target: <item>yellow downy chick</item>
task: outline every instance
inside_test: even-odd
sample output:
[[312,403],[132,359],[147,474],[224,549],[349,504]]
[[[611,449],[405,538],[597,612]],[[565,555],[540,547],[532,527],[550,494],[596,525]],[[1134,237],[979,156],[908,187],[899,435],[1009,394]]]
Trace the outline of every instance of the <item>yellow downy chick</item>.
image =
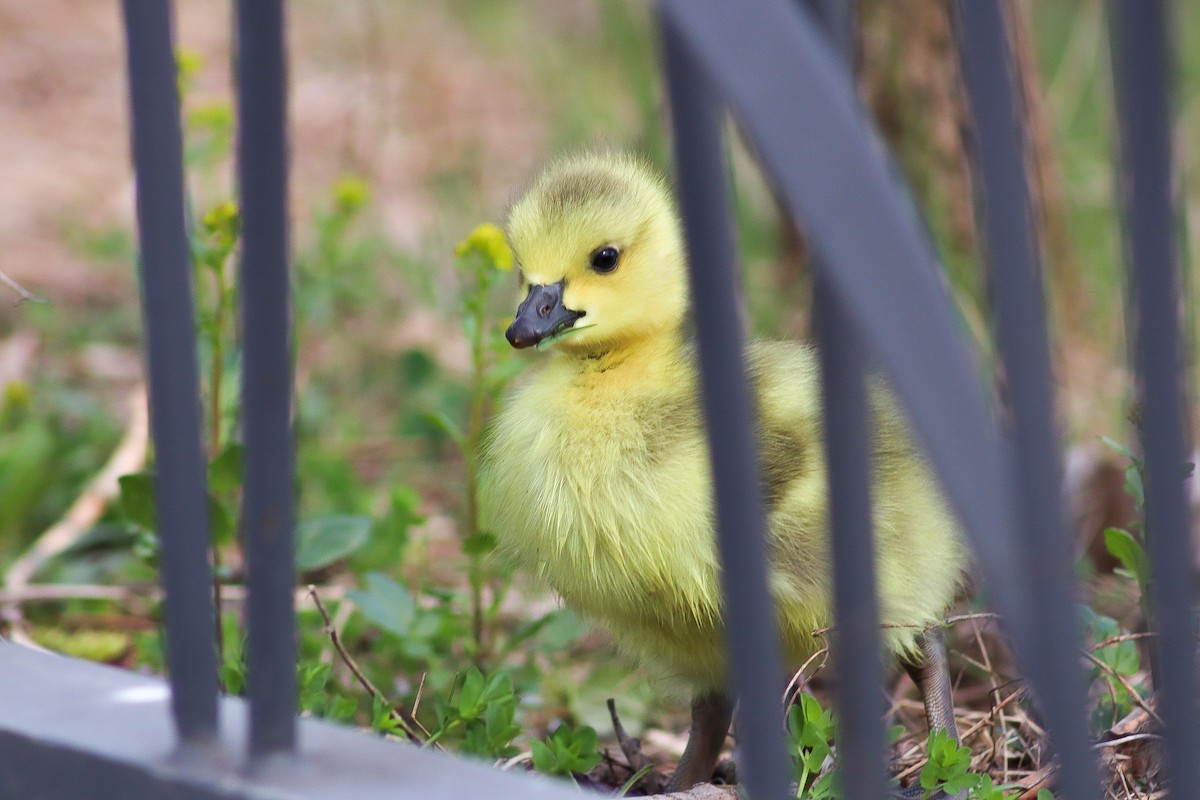
[[[574,610],[604,626],[624,649],[672,674],[702,696],[721,696],[726,677],[710,466],[698,388],[696,354],[687,334],[688,284],[680,222],[666,181],[640,161],[621,154],[584,154],[561,160],[549,166],[511,210],[507,233],[521,269],[523,301],[507,338],[516,347],[550,343],[549,363],[509,395],[494,425],[485,455],[482,508],[502,551],[546,580]],[[831,624],[831,576],[817,358],[811,348],[791,343],[757,342],[748,347],[747,364],[757,405],[763,491],[768,517],[770,579],[786,661],[793,669],[822,645],[812,631]],[[946,506],[884,387],[872,385],[874,436],[874,515],[881,620],[896,626],[882,629],[885,647],[915,665],[927,664],[920,635],[953,601],[965,558]],[[705,780],[712,764],[699,763],[683,779]],[[723,741],[729,715],[722,711],[710,725]]]

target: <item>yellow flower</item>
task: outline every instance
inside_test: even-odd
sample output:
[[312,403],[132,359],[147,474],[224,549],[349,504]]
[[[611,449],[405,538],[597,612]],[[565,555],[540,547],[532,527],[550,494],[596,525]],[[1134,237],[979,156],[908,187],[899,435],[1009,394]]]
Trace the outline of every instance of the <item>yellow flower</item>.
[[203,57],[197,51],[180,47],[175,54],[178,90],[181,97],[187,94],[193,85],[195,77],[202,70],[204,63]]
[[203,67],[204,61],[203,56],[198,52],[194,50],[186,48],[179,48],[176,52],[176,64],[178,72],[185,77],[191,77],[200,72]]
[[477,252],[492,263],[497,269],[506,271],[511,270],[514,260],[513,254],[505,238],[503,231],[497,226],[491,223],[481,223],[466,238],[456,246],[455,253],[459,258],[464,258],[473,252]]
[[222,135],[228,135],[232,129],[234,121],[232,108],[228,102],[216,101],[197,106],[188,112],[187,117],[190,126]]
[[214,232],[229,225],[237,220],[239,213],[236,203],[230,200],[226,200],[219,203],[204,214],[203,223],[207,229]]
[[204,214],[202,218],[202,223],[205,229],[211,236],[214,243],[224,247],[231,247],[239,234],[241,224],[239,208],[235,202],[227,200],[217,204]]
[[31,405],[32,393],[30,385],[22,380],[16,379],[7,383],[4,387],[2,403],[0,401],[0,410],[25,410]]
[[359,178],[347,176],[340,179],[336,182],[333,191],[335,204],[340,211],[349,213],[357,210],[366,204],[370,198],[370,190],[367,182]]

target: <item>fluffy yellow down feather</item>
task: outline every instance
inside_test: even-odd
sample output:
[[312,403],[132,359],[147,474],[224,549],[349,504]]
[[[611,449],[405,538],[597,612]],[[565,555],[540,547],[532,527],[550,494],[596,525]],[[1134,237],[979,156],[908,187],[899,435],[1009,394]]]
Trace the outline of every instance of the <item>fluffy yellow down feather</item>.
[[[710,467],[697,384],[696,354],[687,334],[688,286],[681,228],[669,187],[653,170],[632,156],[586,153],[551,164],[511,210],[507,232],[522,271],[522,298],[539,287],[560,286],[562,307],[579,315],[570,332],[552,344],[546,365],[508,395],[487,442],[482,500],[488,527],[498,536],[500,550],[547,581],[571,608],[604,626],[622,647],[701,692],[721,690],[726,679]],[[746,356],[758,411],[762,485],[768,514],[770,579],[787,666],[795,667],[822,645],[812,632],[831,623],[831,577],[817,359],[810,348],[789,342],[754,342]],[[939,619],[953,599],[965,557],[945,504],[884,387],[872,385],[874,424],[874,512],[881,619],[896,626],[883,629],[884,646],[900,656],[909,653],[921,628]],[[618,253],[615,269],[599,272],[592,264],[606,247]]]

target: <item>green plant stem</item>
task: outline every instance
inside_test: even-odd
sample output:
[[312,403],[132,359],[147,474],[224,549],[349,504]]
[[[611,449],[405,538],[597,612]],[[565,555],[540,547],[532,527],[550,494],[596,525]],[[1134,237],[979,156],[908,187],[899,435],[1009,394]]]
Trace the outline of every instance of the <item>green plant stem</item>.
[[[209,454],[210,461],[219,455],[221,444],[221,396],[223,373],[223,343],[227,290],[225,276],[225,263],[223,262],[215,271],[217,297],[215,306],[213,332],[211,336],[212,358],[210,373],[210,421]],[[219,543],[213,539],[211,547],[213,566],[213,596],[215,615],[215,643],[219,665],[224,663],[225,649],[222,620],[223,603],[221,577],[222,561]],[[219,674],[218,681],[223,683]]]
[[[479,535],[479,504],[478,500],[479,462],[478,452],[482,433],[486,399],[485,370],[485,312],[488,281],[486,272],[479,270],[476,274],[476,302],[472,311],[475,322],[471,344],[472,368],[471,398],[464,456],[466,467],[467,513],[466,528],[468,537]],[[476,646],[476,663],[485,659],[485,633],[482,590],[483,584],[481,557],[472,553],[469,557],[469,579],[471,590],[472,631]]]

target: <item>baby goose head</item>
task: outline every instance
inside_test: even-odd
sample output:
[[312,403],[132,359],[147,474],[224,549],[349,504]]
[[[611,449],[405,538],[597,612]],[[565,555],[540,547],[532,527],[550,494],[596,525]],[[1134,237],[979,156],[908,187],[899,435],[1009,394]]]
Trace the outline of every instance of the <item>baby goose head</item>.
[[523,300],[506,335],[512,346],[522,348],[553,339],[555,347],[576,356],[592,356],[624,348],[679,329],[687,307],[687,281],[680,225],[668,185],[661,175],[633,156],[609,154],[582,154],[558,161],[549,166],[510,210],[507,233],[521,268]]

